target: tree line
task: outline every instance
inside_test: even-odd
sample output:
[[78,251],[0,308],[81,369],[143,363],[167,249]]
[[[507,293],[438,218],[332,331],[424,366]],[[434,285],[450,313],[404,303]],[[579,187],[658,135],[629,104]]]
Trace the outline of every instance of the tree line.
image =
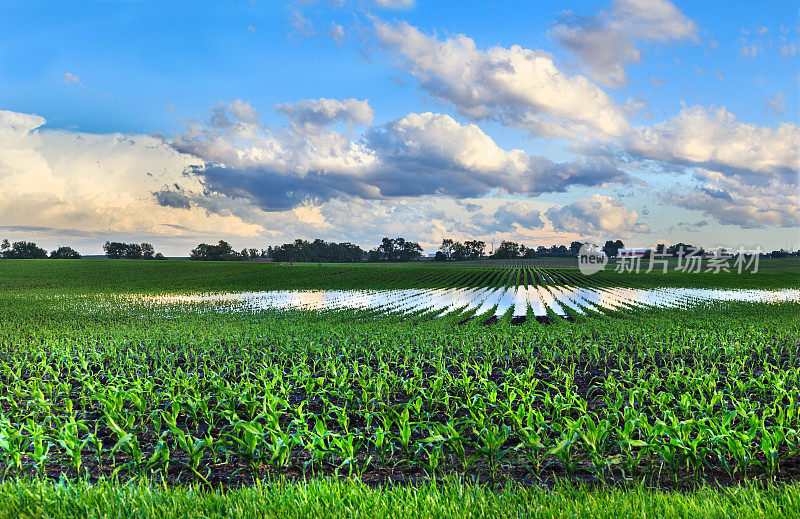
[[43,259],[47,258],[58,259],[80,259],[81,255],[69,246],[62,246],[52,251],[48,254],[46,250],[40,247],[35,242],[21,241],[11,243],[5,238],[0,244],[0,258],[7,259]]
[[[499,246],[486,255],[486,242],[476,240],[460,242],[450,239],[444,239],[434,258],[438,261],[457,261],[483,259],[533,259],[539,257],[576,257],[584,242],[574,241],[567,247],[563,245],[528,247],[513,241],[502,241]],[[617,249],[625,247],[620,240],[614,241],[608,240],[604,248],[609,256],[617,254]]]
[[[49,253],[34,242],[24,241],[17,241],[12,244],[5,238],[0,244],[0,259],[81,259],[82,255],[74,249],[68,246],[61,246]],[[166,259],[161,253],[156,253],[152,244],[146,243],[140,243],[106,242],[102,248],[109,259]]]
[[[296,239],[292,242],[265,249],[248,248],[237,252],[227,241],[221,240],[216,245],[203,243],[191,250],[190,259],[204,261],[246,261],[264,259],[280,262],[356,263],[365,261],[374,262],[404,262],[421,260],[422,247],[416,242],[400,237],[394,238],[384,237],[378,246],[368,251],[350,242],[335,243],[317,239],[311,241]],[[437,261],[457,261],[487,259],[525,259],[555,257],[576,257],[584,243],[600,248],[609,257],[616,257],[624,246],[622,240],[607,240],[602,247],[586,242],[572,241],[569,247],[562,245],[528,247],[513,241],[503,241],[487,255],[485,241],[467,240],[463,243],[446,237],[433,258]],[[49,253],[34,242],[20,241],[11,243],[5,238],[0,244],[0,259],[81,259],[81,254],[69,246],[62,246]],[[102,246],[106,256],[111,259],[165,259],[162,253],[156,253],[152,243],[107,242]],[[702,255],[707,252],[702,248],[681,242],[670,246],[659,244],[647,250],[645,257],[655,255],[677,257],[680,253]],[[797,257],[800,253],[782,250],[761,253],[773,257]],[[721,254],[733,252],[720,249]]]
[[413,261],[421,259],[422,247],[416,242],[410,241],[401,237],[393,238],[384,237],[380,245],[367,252],[357,245],[347,242],[337,243],[316,239],[312,241],[297,239],[292,242],[258,251],[257,249],[245,249],[237,252],[225,240],[220,240],[216,245],[201,243],[191,251],[190,259],[201,261],[244,261],[264,258],[279,262],[353,263],[366,261],[377,262],[398,262]]
[[156,253],[152,244],[146,243],[140,243],[109,242],[107,241],[102,248],[109,259],[165,259],[162,253]]

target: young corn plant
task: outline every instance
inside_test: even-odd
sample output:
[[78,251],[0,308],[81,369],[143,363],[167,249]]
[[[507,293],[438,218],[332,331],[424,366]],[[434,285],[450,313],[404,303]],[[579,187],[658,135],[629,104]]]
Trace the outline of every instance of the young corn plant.
[[549,450],[549,454],[556,457],[561,463],[567,475],[571,476],[575,474],[580,460],[578,448],[579,432],[582,426],[583,417],[576,421],[568,418],[565,418],[562,430],[560,435],[556,440],[556,445]]
[[203,438],[198,438],[180,428],[170,415],[165,415],[165,421],[169,429],[173,436],[177,446],[184,452],[190,462],[186,465],[196,477],[197,476],[204,484],[209,484],[207,477],[199,471],[199,466],[206,449],[213,445],[213,439],[209,437]]
[[76,420],[74,414],[70,413],[66,421],[62,421],[57,418],[56,422],[60,431],[57,436],[57,442],[61,447],[67,456],[71,466],[79,476],[83,464],[82,453],[91,440],[91,432],[86,424],[84,420]]
[[24,428],[12,425],[8,420],[4,419],[0,423],[0,445],[6,465],[4,473],[8,474],[9,471],[13,471],[19,474],[23,469],[23,455],[27,452],[31,442],[30,437],[24,433]]
[[515,446],[504,448],[504,446],[512,434],[511,428],[504,424],[499,426],[495,425],[486,426],[480,430],[473,429],[478,438],[479,442],[476,448],[477,452],[486,460],[489,468],[491,480],[493,484],[497,482],[500,466],[509,455],[516,450]]

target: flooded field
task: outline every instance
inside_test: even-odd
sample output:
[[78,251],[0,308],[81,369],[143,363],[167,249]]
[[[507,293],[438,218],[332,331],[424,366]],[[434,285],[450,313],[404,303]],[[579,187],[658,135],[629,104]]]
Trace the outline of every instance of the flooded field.
[[492,315],[499,319],[509,314],[514,319],[533,317],[540,319],[555,317],[567,318],[572,314],[600,313],[635,309],[688,307],[716,301],[734,301],[768,303],[800,302],[800,289],[782,289],[776,290],[738,289],[664,288],[640,289],[620,287],[579,287],[567,285],[539,286],[379,290],[283,290],[205,295],[184,295],[145,297],[149,301],[166,304],[179,303],[203,303],[218,307],[248,310],[359,310],[390,314],[430,314],[437,316],[452,314]]

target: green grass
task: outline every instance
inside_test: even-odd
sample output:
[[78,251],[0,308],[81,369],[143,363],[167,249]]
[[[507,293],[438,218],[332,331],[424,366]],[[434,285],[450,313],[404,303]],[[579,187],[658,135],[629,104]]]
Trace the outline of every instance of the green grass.
[[210,491],[194,488],[162,488],[140,483],[125,485],[106,483],[91,485],[80,483],[62,484],[33,481],[16,481],[0,484],[0,518],[72,518],[76,519],[181,517],[206,519],[274,517],[289,518],[391,518],[402,519],[425,518],[607,518],[611,519],[640,518],[704,518],[711,519],[788,518],[800,516],[800,485],[764,488],[742,487],[722,490],[704,489],[687,493],[668,493],[637,487],[630,489],[589,488],[563,485],[554,490],[547,490],[514,486],[496,492],[484,487],[454,483],[413,487],[373,488],[355,482],[317,481],[304,484],[279,482],[224,492]]

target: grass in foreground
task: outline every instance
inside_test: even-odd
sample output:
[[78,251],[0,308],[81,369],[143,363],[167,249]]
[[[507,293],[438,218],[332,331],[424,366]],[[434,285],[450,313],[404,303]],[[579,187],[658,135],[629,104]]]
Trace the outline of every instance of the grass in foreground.
[[59,483],[35,481],[6,481],[0,485],[0,518],[22,517],[41,518],[181,517],[224,518],[266,517],[297,518],[429,518],[592,517],[621,519],[629,517],[643,518],[670,517],[747,518],[800,517],[800,485],[758,487],[748,486],[719,490],[704,488],[689,493],[665,492],[639,487],[630,489],[594,488],[564,485],[552,490],[514,486],[497,492],[483,487],[450,482],[439,486],[428,484],[417,487],[372,488],[363,484],[330,480],[313,480],[306,484],[278,482],[224,492],[199,490],[192,487],[161,488],[142,483],[123,485],[104,482],[94,485],[83,483]]

